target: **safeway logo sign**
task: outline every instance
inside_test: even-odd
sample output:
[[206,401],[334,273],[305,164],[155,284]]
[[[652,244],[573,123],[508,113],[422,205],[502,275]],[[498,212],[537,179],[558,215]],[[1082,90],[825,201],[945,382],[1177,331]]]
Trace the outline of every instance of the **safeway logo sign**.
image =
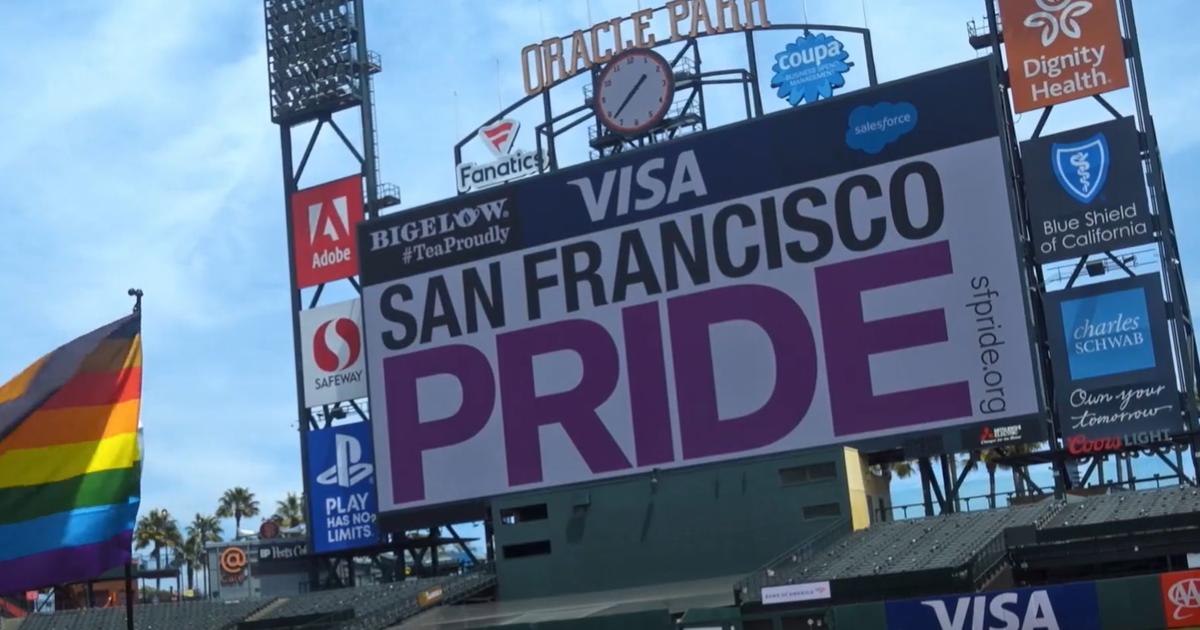
[[365,480],[374,473],[374,465],[363,461],[363,449],[359,440],[350,435],[338,434],[335,438],[335,452],[336,464],[317,475],[317,483],[324,485],[334,485],[345,488],[349,488]]
[[292,206],[295,254],[293,262],[299,287],[307,287],[345,278],[357,274],[357,255],[354,229],[364,218],[363,205],[362,176],[356,175],[295,192],[292,199]]
[[365,368],[361,322],[361,301],[356,299],[300,311],[300,332],[302,340],[302,372],[304,380],[304,401],[307,408],[366,397]]
[[361,353],[362,340],[358,323],[348,318],[341,317],[321,323],[312,339],[314,361],[321,370],[331,373],[346,369],[356,363]]
[[1160,576],[1163,604],[1167,628],[1182,628],[1200,625],[1200,571],[1186,571],[1164,574]]

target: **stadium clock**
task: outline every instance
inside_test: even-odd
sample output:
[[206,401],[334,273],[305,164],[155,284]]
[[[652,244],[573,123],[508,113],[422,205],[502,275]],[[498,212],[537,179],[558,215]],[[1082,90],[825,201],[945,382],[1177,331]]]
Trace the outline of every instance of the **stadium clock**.
[[643,133],[662,121],[671,105],[674,94],[674,78],[670,64],[658,53],[644,49],[631,49],[613,58],[597,76],[594,88],[593,107],[599,119],[605,127],[615,133],[628,136]]

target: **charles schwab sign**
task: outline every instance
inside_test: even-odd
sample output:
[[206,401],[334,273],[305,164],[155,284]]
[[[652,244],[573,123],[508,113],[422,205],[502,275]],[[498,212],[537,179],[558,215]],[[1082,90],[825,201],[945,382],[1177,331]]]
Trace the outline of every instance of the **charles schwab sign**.
[[1079,455],[1160,441],[1182,428],[1165,312],[1157,273],[1046,294],[1045,305],[1055,383],[1055,404],[1069,453]]

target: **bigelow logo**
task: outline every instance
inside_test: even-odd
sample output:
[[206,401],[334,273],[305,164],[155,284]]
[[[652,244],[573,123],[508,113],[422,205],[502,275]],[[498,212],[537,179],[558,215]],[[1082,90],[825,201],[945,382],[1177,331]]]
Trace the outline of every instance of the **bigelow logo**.
[[501,119],[479,129],[477,135],[491,153],[499,159],[489,163],[478,165],[469,161],[459,164],[457,168],[457,188],[460,194],[489,187],[541,172],[543,164],[543,157],[540,151],[511,150],[520,127],[519,121],[512,119]]
[[349,435],[337,434],[335,438],[336,464],[317,475],[317,483],[324,485],[336,485],[340,487],[349,488],[363,481],[374,473],[374,465],[363,461],[363,449],[359,440]]
[[312,338],[312,349],[314,361],[321,370],[332,373],[349,368],[357,362],[361,353],[362,337],[358,323],[348,318],[340,317],[320,324]]
[[1042,10],[1029,14],[1024,21],[1025,27],[1040,28],[1042,45],[1049,46],[1053,44],[1061,34],[1073,39],[1080,39],[1082,32],[1077,17],[1087,13],[1092,9],[1092,2],[1085,0],[1062,0],[1058,2],[1051,0],[1035,0],[1036,4]]
[[463,207],[419,218],[370,233],[370,251],[375,252],[386,248],[403,247],[402,261],[406,264],[433,261],[447,255],[465,252],[485,245],[507,243],[511,230],[510,212],[506,207],[507,197],[481,203],[476,206]]

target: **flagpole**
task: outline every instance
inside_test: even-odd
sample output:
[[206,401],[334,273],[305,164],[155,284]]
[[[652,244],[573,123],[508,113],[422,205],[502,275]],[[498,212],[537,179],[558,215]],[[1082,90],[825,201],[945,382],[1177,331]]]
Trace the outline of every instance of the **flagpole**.
[[125,564],[125,574],[126,630],[134,630],[134,595],[133,584],[132,563],[128,560]]
[[[125,576],[126,630],[135,630],[134,621],[134,603],[135,595],[132,568],[132,562],[128,560],[125,564]],[[134,298],[135,301],[132,312],[135,315],[140,315],[143,295],[143,290],[131,287],[128,291],[128,295]]]

